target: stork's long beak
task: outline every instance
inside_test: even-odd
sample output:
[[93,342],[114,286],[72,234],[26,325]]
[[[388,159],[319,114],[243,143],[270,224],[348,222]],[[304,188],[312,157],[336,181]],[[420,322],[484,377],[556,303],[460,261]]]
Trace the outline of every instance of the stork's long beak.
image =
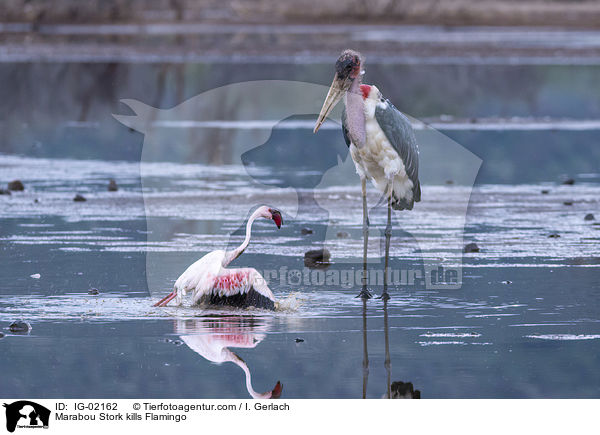
[[313,132],[316,133],[332,110],[339,101],[350,86],[350,82],[348,79],[344,80],[339,79],[336,74],[333,80],[324,103],[321,110],[315,127]]

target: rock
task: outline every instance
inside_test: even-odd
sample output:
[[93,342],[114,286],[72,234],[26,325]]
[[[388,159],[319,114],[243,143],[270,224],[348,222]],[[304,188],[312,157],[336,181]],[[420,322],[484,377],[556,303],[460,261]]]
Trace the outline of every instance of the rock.
[[19,180],[15,180],[8,183],[8,190],[15,191],[22,191],[24,190],[24,186],[22,182]]
[[561,183],[564,185],[571,185],[575,184],[575,180],[572,178],[568,178],[566,179]]
[[336,234],[336,236],[339,238],[348,238],[349,236],[349,234],[348,233],[344,231],[341,231]]
[[573,201],[564,201],[563,204],[567,206],[571,206],[573,205]]
[[298,343],[304,342],[304,339],[300,338],[295,338],[295,342]]
[[42,276],[38,273],[30,275],[31,278],[36,279],[40,279],[41,277]]
[[550,238],[560,238],[560,235],[557,233],[553,233],[548,236]]
[[542,190],[541,189],[541,194],[549,194],[550,191],[546,189]]
[[584,220],[586,221],[590,221],[595,220],[595,216],[591,213],[589,213],[585,215]]
[[34,199],[34,203],[39,203],[39,201],[36,197],[36,199]]
[[311,268],[327,268],[330,264],[330,252],[326,249],[318,249],[305,252],[304,263],[306,267]]
[[0,195],[11,195],[11,194],[10,190],[4,189],[0,189]]
[[448,185],[453,185],[454,183],[454,181],[452,180],[446,180],[445,184]]
[[309,228],[302,228],[301,230],[301,234],[304,235],[313,234],[313,230]]
[[88,291],[88,294],[91,295],[98,295],[100,293],[98,289],[94,288],[90,288]]
[[480,251],[480,249],[476,243],[468,243],[464,248],[464,253],[476,253]]
[[77,194],[73,199],[73,201],[78,202],[85,202],[86,200],[86,198],[79,194]]
[[410,382],[395,381],[390,385],[391,395],[391,399],[421,399],[421,394],[420,390],[415,390],[413,384]]
[[4,335],[1,331],[0,334],[0,339],[4,337]]
[[109,192],[113,192],[118,191],[118,187],[116,182],[114,179],[110,179],[109,181],[108,190]]
[[26,333],[30,331],[32,326],[28,323],[23,321],[15,321],[9,325],[9,330],[14,333]]

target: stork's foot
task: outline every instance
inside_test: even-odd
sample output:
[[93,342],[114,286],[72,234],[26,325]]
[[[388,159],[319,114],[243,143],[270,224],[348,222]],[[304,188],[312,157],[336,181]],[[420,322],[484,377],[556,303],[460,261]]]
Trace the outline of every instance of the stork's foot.
[[390,298],[389,293],[386,291],[382,293],[381,296],[378,297],[378,299],[380,299],[384,301],[388,301]]
[[365,299],[369,299],[373,297],[371,293],[365,288],[363,288],[360,293],[355,297],[357,298]]

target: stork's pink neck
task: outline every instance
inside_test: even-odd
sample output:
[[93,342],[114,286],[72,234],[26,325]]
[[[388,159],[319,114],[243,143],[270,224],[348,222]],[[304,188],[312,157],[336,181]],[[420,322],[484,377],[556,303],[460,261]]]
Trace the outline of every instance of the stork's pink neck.
[[370,86],[360,84],[359,78],[354,80],[345,96],[346,115],[348,134],[355,147],[360,148],[364,146],[366,139],[366,129],[365,124],[364,101],[367,98],[370,91]]

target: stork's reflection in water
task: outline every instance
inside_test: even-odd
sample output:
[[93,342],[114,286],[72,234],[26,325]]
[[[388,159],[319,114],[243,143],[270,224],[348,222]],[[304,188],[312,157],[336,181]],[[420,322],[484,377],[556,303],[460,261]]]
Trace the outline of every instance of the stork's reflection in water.
[[250,370],[246,362],[229,348],[254,348],[265,338],[269,328],[269,319],[246,316],[226,316],[224,317],[211,317],[181,320],[177,320],[175,324],[175,333],[180,335],[181,340],[192,350],[211,362],[219,364],[227,362],[232,362],[242,369],[245,375],[246,387],[250,396],[256,399],[273,399],[281,397],[283,385],[278,381],[273,389],[264,393],[258,393],[253,388]]
[[[392,367],[390,355],[389,328],[388,311],[388,300],[383,299],[384,325],[384,332],[385,354],[384,367],[386,371],[386,391],[382,398],[403,399],[421,399],[421,394],[420,390],[415,390],[412,382],[396,381],[391,382],[392,371]],[[362,365],[363,369],[362,398],[366,398],[367,387],[368,383],[369,369],[368,343],[367,338],[367,299],[362,298],[362,322],[363,344],[363,361]]]

